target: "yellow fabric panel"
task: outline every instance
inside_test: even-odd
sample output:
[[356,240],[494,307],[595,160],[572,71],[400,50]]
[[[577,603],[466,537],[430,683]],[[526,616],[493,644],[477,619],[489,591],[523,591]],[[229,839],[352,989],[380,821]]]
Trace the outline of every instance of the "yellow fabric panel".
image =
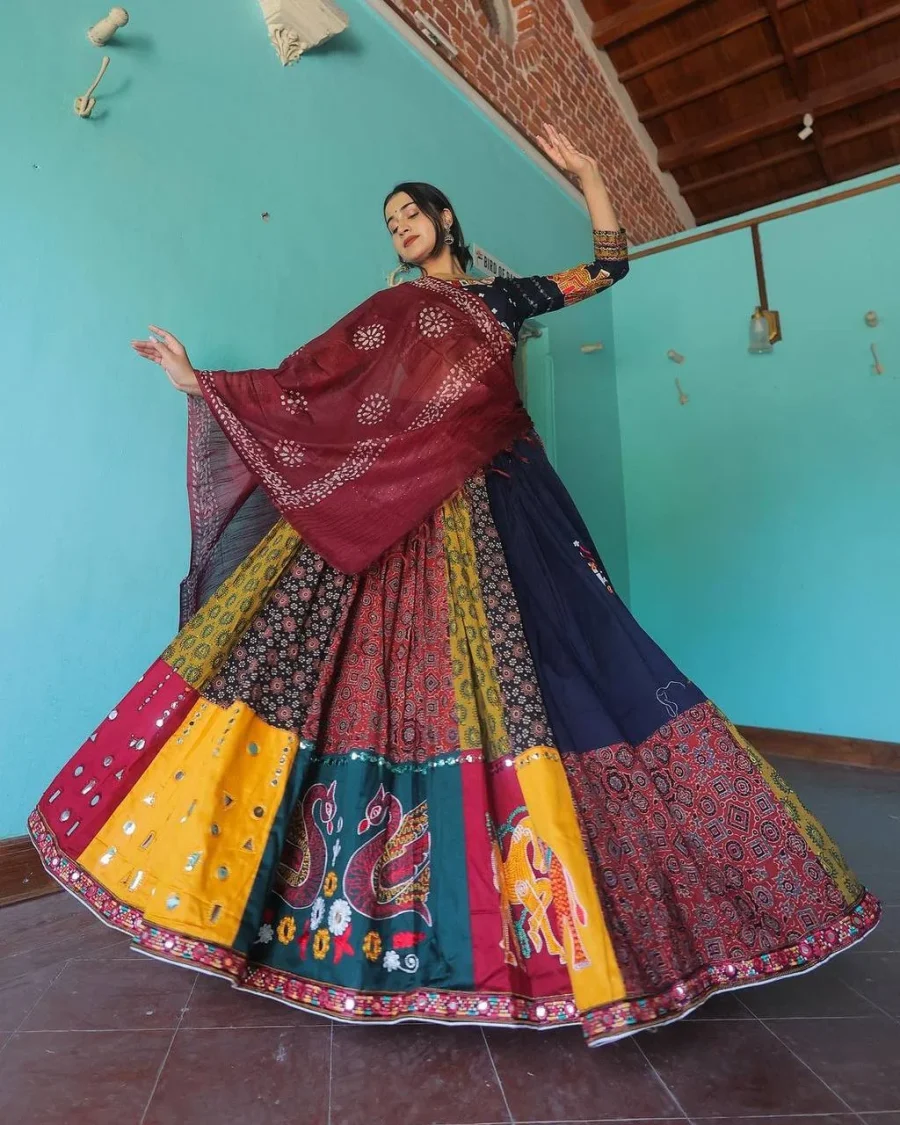
[[624,998],[625,987],[605,921],[588,856],[585,851],[577,815],[565,771],[557,751],[546,747],[534,747],[520,754],[515,760],[517,775],[534,831],[552,853],[550,876],[553,883],[553,904],[563,933],[564,955],[576,1004],[582,1012]]
[[167,741],[135,787],[79,858],[83,867],[121,900],[142,911],[149,923],[218,944],[233,944],[297,749],[297,735],[267,725],[244,703],[236,703],[226,709],[202,700],[192,710],[183,727]]
[[839,888],[847,904],[855,904],[864,889],[848,866],[839,849],[820,823],[803,804],[788,783],[778,772],[740,733],[722,713],[718,712],[732,737],[747,754],[795,824],[798,830],[819,860],[824,870]]
[[482,750],[490,761],[512,752],[504,721],[501,692],[482,598],[468,502],[462,494],[458,494],[442,507],[448,595],[450,644],[460,745],[461,750]]
[[253,551],[240,563],[181,630],[161,657],[190,684],[199,691],[224,664],[237,640],[247,628],[292,559],[301,541],[298,533],[281,519]]

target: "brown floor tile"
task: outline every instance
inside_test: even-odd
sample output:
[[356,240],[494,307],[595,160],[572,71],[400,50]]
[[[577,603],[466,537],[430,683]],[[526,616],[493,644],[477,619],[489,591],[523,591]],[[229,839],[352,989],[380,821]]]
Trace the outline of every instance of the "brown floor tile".
[[[699,1020],[744,1019],[753,1019],[753,1015],[741,1001],[736,993],[727,993],[715,996],[694,1013],[690,1018]],[[745,995],[747,990],[742,990],[741,996]]]
[[830,1115],[741,1117],[692,1118],[692,1122],[704,1122],[708,1125],[859,1125],[858,1117],[848,1113],[843,1115],[835,1114]]
[[861,1120],[867,1125],[900,1125],[900,1112],[889,1112],[887,1113],[862,1115]]
[[0,1031],[14,1032],[62,971],[63,965],[54,962],[48,965],[36,964],[32,958],[19,957],[0,960]]
[[23,1034],[14,1036],[0,1055],[0,1120],[15,1125],[139,1125],[161,1064],[171,1041],[171,1032],[149,1031],[145,1032],[105,1032],[88,1035],[76,1032]]
[[859,1111],[900,1110],[900,1025],[884,1016],[870,1019],[849,1021],[837,1020],[796,1020],[779,1022],[772,1025],[779,1037],[854,1110]]
[[107,926],[70,894],[62,892],[0,909],[0,959],[20,955],[29,955],[35,951],[55,949],[61,962],[73,957],[101,954],[128,947],[129,937]]
[[281,1122],[285,1125],[327,1125],[331,1033],[324,1021],[320,1027],[283,1029],[259,1028],[178,1031],[143,1125],[221,1125],[230,1121],[238,1125],[270,1125]]
[[[618,1120],[615,1125],[678,1125],[679,1122],[686,1123],[688,1119],[680,1116],[675,1118],[657,1119],[632,1119]],[[580,1119],[572,1121],[554,1122],[550,1125],[608,1125],[602,1118],[596,1119],[585,1121]],[[766,1123],[760,1123],[760,1125],[766,1125]],[[821,1120],[816,1118],[817,1123]]]
[[[640,1046],[689,1117],[766,1115],[771,1114],[815,1114],[847,1111],[839,1099],[757,1021],[706,1022],[690,1021],[661,1029],[657,1034],[640,1036]],[[866,1021],[853,1021],[853,1029]]]
[[273,1000],[236,990],[227,981],[199,974],[181,1026],[188,1028],[288,1027],[306,1025],[322,1026],[323,1017],[299,1010]]
[[868,999],[895,1017],[900,1017],[900,952],[876,952],[866,953],[860,952],[853,960],[848,959],[838,967],[843,980]]
[[67,923],[80,913],[87,913],[70,894],[61,892],[0,908],[0,957],[6,956],[25,951],[40,943],[48,943],[65,937]]
[[334,1027],[333,1051],[332,1122],[336,1125],[433,1125],[441,1123],[509,1122],[504,1100],[480,1029],[410,1024],[386,1027]]
[[194,982],[193,974],[135,955],[119,960],[69,962],[21,1027],[23,1031],[46,1031],[175,1028]]
[[[575,1119],[646,1118],[670,1118],[682,1115],[643,1058],[633,1042],[627,1041],[592,1049],[587,1047],[581,1030],[573,1028],[542,1032],[497,1029],[486,1032],[489,1046],[514,1119],[523,1122]],[[710,1027],[724,1026],[710,1023]]]
[[839,1017],[872,1016],[878,1013],[875,1008],[844,983],[838,974],[837,959],[809,973],[764,985],[743,990],[742,1000],[758,1017],[766,1019],[804,1017]]

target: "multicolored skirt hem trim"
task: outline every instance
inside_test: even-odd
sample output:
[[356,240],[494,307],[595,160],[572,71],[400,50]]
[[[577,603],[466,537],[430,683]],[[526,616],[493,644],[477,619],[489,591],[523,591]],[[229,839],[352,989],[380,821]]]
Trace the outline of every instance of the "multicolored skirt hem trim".
[[808,933],[797,943],[759,956],[703,967],[656,995],[624,999],[581,1012],[572,994],[536,997],[456,990],[418,989],[402,993],[376,993],[329,985],[255,963],[236,951],[145,923],[142,913],[120,901],[61,851],[40,813],[35,810],[27,822],[31,837],[48,873],[64,888],[82,901],[107,925],[131,936],[135,950],[153,958],[227,980],[239,991],[260,995],[309,1012],[348,1023],[426,1022],[545,1030],[581,1025],[589,1046],[598,1046],[685,1018],[716,995],[767,983],[775,978],[806,974],[869,936],[880,920],[881,908],[877,899],[868,891],[839,918]]

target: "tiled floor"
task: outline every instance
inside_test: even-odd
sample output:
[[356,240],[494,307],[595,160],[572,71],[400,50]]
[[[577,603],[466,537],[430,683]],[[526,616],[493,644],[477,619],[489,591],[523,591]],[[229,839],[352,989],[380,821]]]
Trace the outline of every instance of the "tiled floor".
[[721,1125],[826,1125],[900,1125],[900,776],[786,762],[780,766],[838,839],[859,873],[888,905],[882,925],[864,945],[809,976],[716,999],[692,1019],[591,1052],[576,1030],[539,1033],[405,1025],[386,1029],[337,1026],[274,1003],[235,993],[220,982],[129,954],[126,941],[100,924],[67,896],[59,895],[0,911],[0,1122],[22,1125],[461,1125],[520,1122],[664,1122],[715,1120]]

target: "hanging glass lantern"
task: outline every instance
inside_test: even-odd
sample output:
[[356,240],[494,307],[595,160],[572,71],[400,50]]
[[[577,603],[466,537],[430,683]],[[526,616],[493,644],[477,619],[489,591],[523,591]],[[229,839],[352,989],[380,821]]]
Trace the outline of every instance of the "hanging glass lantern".
[[761,354],[772,353],[773,347],[770,338],[770,329],[768,320],[758,306],[751,317],[749,335],[749,353],[754,354]]

